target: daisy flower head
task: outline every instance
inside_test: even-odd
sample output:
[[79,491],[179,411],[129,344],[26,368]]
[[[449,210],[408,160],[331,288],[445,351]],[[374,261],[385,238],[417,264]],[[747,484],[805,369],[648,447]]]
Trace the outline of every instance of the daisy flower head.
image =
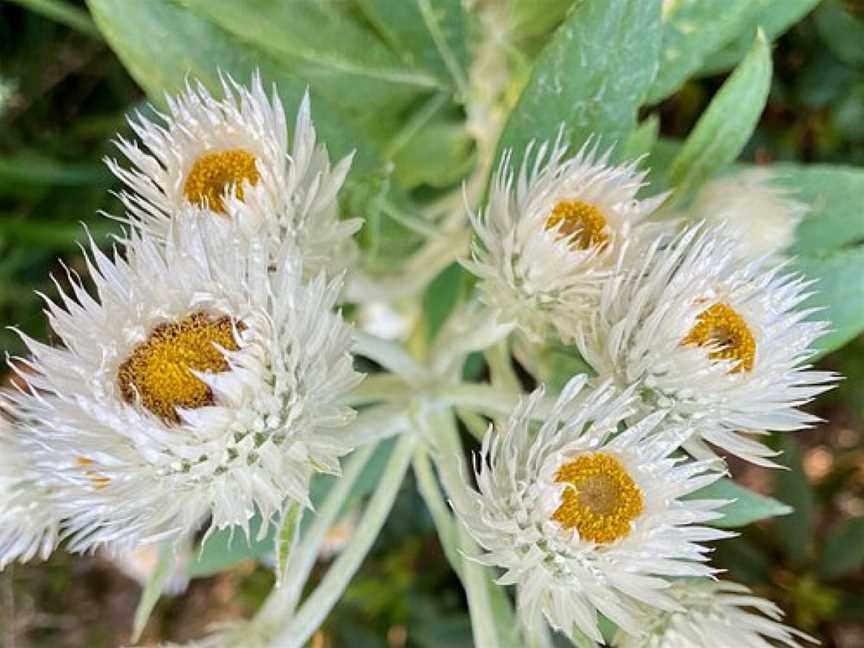
[[813,355],[812,343],[825,332],[828,324],[810,319],[817,309],[800,309],[811,283],[779,266],[767,269],[757,262],[742,263],[738,257],[735,242],[700,224],[685,231],[668,246],[654,245],[646,254],[642,264],[611,279],[604,287],[598,307],[576,341],[581,353],[600,376],[622,386],[637,385],[643,407],[649,411],[656,407],[669,408],[673,419],[686,421],[698,434],[684,446],[695,455],[713,454],[706,441],[751,462],[772,467],[775,453],[752,437],[772,431],[793,431],[810,425],[818,419],[797,408],[830,387],[835,378],[834,373],[813,370],[806,362]]
[[[157,113],[157,122],[139,114],[128,122],[141,143],[119,138],[116,145],[132,167],[126,168],[114,160],[106,160],[109,167],[128,189],[120,193],[130,223],[164,237],[175,218],[197,214],[210,217],[242,218],[268,238],[277,252],[284,240],[291,240],[302,252],[312,275],[323,268],[343,267],[353,251],[351,236],[360,226],[359,219],[340,220],[337,198],[351,165],[350,155],[331,168],[327,147],[317,142],[308,93],[304,97],[298,111],[290,147],[284,109],[275,88],[269,100],[259,74],[255,73],[248,89],[227,77],[222,78],[223,99],[214,98],[201,82],[189,83],[183,93],[175,97],[167,96],[168,114]],[[186,210],[189,205],[207,210]]]
[[333,308],[341,283],[320,276],[305,285],[296,251],[286,244],[275,258],[265,242],[244,236],[231,222],[181,213],[162,242],[144,232],[132,233],[125,258],[110,258],[93,245],[87,262],[97,294],[90,296],[71,272],[69,289],[47,308],[50,324],[64,346],[55,349],[23,336],[32,354],[29,373],[20,373],[28,388],[10,396],[9,407],[35,448],[43,479],[60,490],[65,529],[73,551],[97,548],[124,550],[166,538],[178,538],[192,532],[209,516],[212,528],[239,527],[247,531],[256,508],[267,523],[291,500],[308,505],[308,482],[313,471],[339,472],[338,457],[348,451],[340,430],[355,413],[337,402],[361,378],[353,371],[349,329]]
[[598,612],[630,632],[638,634],[639,603],[668,610],[678,607],[663,591],[668,585],[666,577],[710,575],[713,570],[705,564],[708,549],[700,543],[727,537],[729,533],[701,525],[722,515],[715,510],[726,502],[683,498],[720,477],[712,468],[713,461],[683,462],[672,455],[689,431],[666,425],[663,412],[635,419],[632,392],[619,393],[609,384],[587,389],[585,376],[572,378],[539,428],[530,422],[541,413],[543,389],[536,391],[516,409],[502,430],[488,430],[475,466],[477,491],[466,488],[465,496],[452,498],[462,523],[485,552],[477,560],[504,569],[500,584],[516,584],[520,615],[530,625],[541,622],[544,616],[552,627],[572,637],[582,633],[599,643]]
[[722,227],[725,236],[734,240],[737,245],[740,258],[746,261],[769,257],[779,260],[783,252],[794,243],[796,230],[807,211],[807,206],[793,199],[785,189],[777,185],[776,180],[770,170],[757,168],[721,177],[706,183],[697,195],[689,210],[690,218],[695,221],[701,221]]
[[41,480],[22,442],[20,432],[12,423],[0,414],[0,570],[15,560],[26,562],[37,556],[44,560],[49,556],[58,542],[59,528],[59,519],[52,501],[52,492]]
[[609,164],[610,152],[598,156],[595,144],[587,143],[573,157],[566,157],[567,149],[562,132],[553,144],[545,143],[535,150],[529,145],[517,177],[511,167],[511,151],[505,154],[492,184],[486,210],[470,215],[476,236],[470,260],[463,262],[480,280],[480,289],[486,303],[499,312],[499,319],[515,322],[530,339],[538,341],[551,329],[567,341],[597,294],[622,249],[638,241],[643,222],[666,197],[662,196],[638,201],[635,196],[644,183],[645,172],[638,171],[635,162],[619,166]]
[[798,648],[805,643],[819,643],[812,637],[781,623],[782,611],[773,603],[755,595],[745,586],[727,581],[685,579],[674,582],[666,592],[680,604],[679,610],[670,611],[646,608],[643,620],[644,635],[638,637],[622,632],[617,633],[611,645],[615,648],[691,648],[695,646],[702,648],[772,648],[777,645]]

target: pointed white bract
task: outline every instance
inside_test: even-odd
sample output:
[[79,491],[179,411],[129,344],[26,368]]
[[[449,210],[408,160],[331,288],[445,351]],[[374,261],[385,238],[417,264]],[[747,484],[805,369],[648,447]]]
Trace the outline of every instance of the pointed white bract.
[[478,492],[466,487],[466,493],[450,495],[462,523],[486,552],[476,560],[505,570],[498,582],[517,585],[521,616],[539,624],[544,616],[553,627],[571,636],[582,633],[599,642],[598,612],[629,632],[639,634],[639,603],[668,610],[676,609],[676,602],[664,593],[669,577],[710,575],[714,571],[706,565],[708,549],[702,544],[731,534],[702,525],[721,516],[716,510],[726,502],[682,498],[720,478],[709,460],[685,462],[672,456],[689,431],[668,426],[662,412],[636,419],[632,390],[620,395],[608,384],[590,390],[583,375],[570,381],[538,430],[529,422],[539,414],[544,391],[536,391],[516,409],[503,429],[488,431],[475,467]]
[[340,429],[355,413],[338,402],[360,379],[352,367],[350,331],[333,309],[341,284],[320,276],[304,285],[296,251],[286,244],[276,256],[263,241],[247,238],[234,224],[213,214],[192,214],[187,207],[171,225],[163,242],[142,231],[131,236],[124,258],[110,259],[93,244],[86,263],[97,293],[91,297],[71,271],[69,288],[47,310],[51,326],[63,346],[55,349],[23,336],[32,356],[28,361],[31,371],[20,373],[28,388],[9,396],[7,404],[29,443],[40,481],[63,494],[57,497],[71,550],[122,549],[192,533],[209,517],[212,528],[239,527],[247,532],[256,508],[265,520],[261,533],[289,499],[308,505],[308,482],[313,471],[339,472],[338,457],[349,450],[340,440]]
[[814,638],[781,623],[782,611],[773,603],[755,595],[745,586],[727,581],[698,580],[681,580],[673,584],[665,593],[679,603],[680,609],[673,611],[645,607],[645,617],[640,621],[645,634],[636,637],[619,631],[611,645],[615,648],[728,648],[773,648],[778,645],[794,648],[819,643]]
[[751,436],[773,431],[793,431],[809,426],[818,419],[798,408],[835,382],[834,373],[814,370],[806,363],[813,353],[813,342],[827,330],[827,323],[811,320],[816,310],[798,308],[809,295],[810,282],[779,267],[764,270],[758,263],[741,264],[733,242],[699,225],[684,232],[669,246],[654,245],[646,254],[641,265],[622,271],[605,284],[596,312],[576,340],[581,353],[599,375],[623,388],[633,388],[640,394],[643,411],[668,407],[672,418],[686,423],[698,433],[685,447],[697,457],[713,454],[706,441],[751,462],[771,466],[774,452]]
[[52,502],[53,496],[52,491],[40,478],[39,473],[21,438],[21,432],[0,414],[0,569],[17,560],[25,562],[37,556],[44,560],[49,556],[57,544],[59,535],[59,515]]
[[129,214],[124,220],[164,238],[173,219],[192,213],[186,206],[208,207],[232,218],[242,217],[247,228],[269,240],[275,252],[288,240],[302,252],[307,273],[344,268],[354,255],[352,236],[360,226],[360,219],[340,220],[337,197],[352,163],[349,155],[332,168],[326,148],[317,142],[308,93],[301,101],[290,145],[285,114],[275,89],[269,101],[257,72],[247,88],[225,77],[222,83],[223,99],[215,99],[200,82],[187,84],[186,91],[175,97],[167,96],[168,114],[157,113],[160,123],[139,114],[129,123],[141,142],[118,139],[118,148],[133,166],[126,168],[111,159],[106,163],[128,188],[119,195]]
[[735,241],[742,261],[747,262],[767,257],[777,259],[794,243],[796,229],[807,210],[807,206],[793,199],[788,191],[777,185],[772,173],[766,169],[752,169],[715,179],[705,184],[697,195],[688,211],[691,220],[722,226],[723,235]]
[[470,214],[476,236],[471,260],[463,262],[480,280],[479,287],[486,303],[498,312],[501,320],[517,323],[525,334],[537,341],[551,330],[566,340],[570,339],[614,266],[614,262],[626,247],[636,248],[649,229],[656,235],[658,226],[647,226],[644,221],[664,199],[663,195],[645,200],[636,200],[636,193],[643,185],[645,173],[637,170],[635,163],[615,167],[609,163],[609,152],[598,157],[595,146],[587,144],[575,155],[568,158],[562,134],[553,144],[544,143],[536,150],[528,147],[517,177],[511,167],[509,151],[504,157],[490,188],[489,201],[485,211]]

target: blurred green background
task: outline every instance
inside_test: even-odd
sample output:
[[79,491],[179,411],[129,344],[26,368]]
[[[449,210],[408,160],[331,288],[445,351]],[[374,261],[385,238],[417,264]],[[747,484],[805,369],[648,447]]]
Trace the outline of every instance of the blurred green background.
[[[87,240],[81,222],[100,243],[111,245],[106,234],[119,228],[96,212],[119,213],[119,203],[108,191],[118,188],[100,160],[112,154],[111,138],[126,131],[124,116],[146,99],[82,11],[46,17],[11,2],[0,2],[0,320],[50,342],[37,291],[55,294],[48,273],[83,265],[77,243]],[[734,577],[781,604],[792,623],[820,638],[826,647],[864,647],[864,340],[860,338],[819,363],[844,374],[843,384],[812,407],[827,423],[783,440],[787,472],[772,472],[733,463],[733,471],[744,484],[794,505],[799,514],[746,528],[741,538],[719,544],[716,561]],[[769,104],[743,159],[764,163],[779,160],[864,164],[864,2],[824,4],[778,40],[774,52],[775,74]],[[324,628],[313,640],[313,646],[470,646],[470,625],[460,584],[449,569],[429,517],[409,478],[378,544]],[[73,557],[59,551],[48,563],[10,567],[0,575],[0,642],[5,646],[116,646],[127,642],[140,586],[104,557]],[[202,636],[207,625],[241,618],[254,612],[273,583],[269,568],[248,561],[219,575],[193,580],[185,595],[160,601],[145,631],[143,642],[183,641]],[[725,76],[692,80],[660,106],[662,135],[686,135]],[[13,331],[0,330],[0,348],[13,356],[23,348]],[[55,5],[30,1],[30,7]]]

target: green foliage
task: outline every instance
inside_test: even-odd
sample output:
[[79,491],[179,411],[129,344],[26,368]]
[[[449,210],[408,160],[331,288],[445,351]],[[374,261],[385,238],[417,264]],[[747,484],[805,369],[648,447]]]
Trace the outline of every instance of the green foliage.
[[747,57],[723,85],[699,120],[670,167],[668,176],[679,195],[685,195],[696,188],[712,175],[737,159],[752,133],[766,102],[770,85],[772,65],[769,46],[763,35],[759,34]]
[[[295,113],[308,83],[285,70],[272,53],[240,40],[206,17],[183,8],[170,0],[154,0],[144,3],[128,3],[121,0],[91,0],[88,4],[98,26],[131,74],[157,103],[161,103],[163,92],[175,93],[182,90],[189,77],[199,80],[216,93],[219,88],[219,70],[245,83],[257,68],[268,82],[277,83],[279,93],[289,115]],[[340,157],[357,149],[354,165],[355,174],[371,171],[380,162],[376,160],[375,147],[349,126],[352,120],[320,98],[315,98],[316,127],[332,152]]]
[[864,206],[861,202],[861,197],[864,193],[864,170],[838,165],[806,165],[778,164],[771,167],[772,171],[776,172],[778,184],[787,188],[790,196],[808,206],[808,211],[796,234],[796,239],[791,251],[794,255],[815,256],[861,242],[864,237]]
[[433,2],[429,0],[407,0],[403,2],[393,3],[386,0],[358,0],[359,7],[367,18],[378,30],[384,39],[401,57],[407,64],[426,71],[454,89],[464,85],[467,73],[468,60],[465,19],[461,2],[457,0],[444,0]]
[[459,264],[454,263],[444,270],[429,284],[423,297],[423,314],[427,340],[431,343],[460,300],[464,297],[467,289],[467,275]]
[[802,18],[822,1],[820,0],[755,0],[752,4],[756,11],[749,14],[749,19],[733,40],[707,58],[702,69],[702,74],[713,74],[733,67],[746,55],[757,29],[761,29],[769,41],[774,39]]
[[815,494],[803,470],[800,446],[796,440],[788,435],[784,435],[781,446],[783,452],[780,463],[788,469],[775,472],[774,492],[780,501],[784,502],[794,509],[795,515],[781,517],[775,523],[779,533],[779,540],[792,564],[796,566],[804,565],[811,555],[813,531],[815,522]]
[[[227,0],[87,0],[93,20],[78,5],[52,0],[14,0],[77,31],[72,57],[57,46],[59,30],[33,15],[0,27],[0,127],[0,305],[4,318],[43,339],[45,332],[32,288],[52,290],[43,276],[59,253],[73,269],[81,266],[76,243],[87,238],[77,222],[85,220],[96,242],[107,245],[117,225],[91,217],[98,208],[119,212],[104,190],[117,186],[98,160],[111,149],[104,143],[123,126],[122,112],[141,104],[141,96],[99,39],[103,37],[155,103],[194,77],[217,90],[219,68],[243,83],[257,67],[267,83],[276,83],[290,116],[308,87],[320,136],[335,158],[356,150],[355,166],[343,196],[343,211],[366,221],[359,238],[370,274],[394,276],[437,223],[425,211],[462,182],[482,161],[467,121],[473,58],[482,51],[482,26],[460,0],[233,1]],[[850,164],[864,160],[864,87],[859,77],[864,58],[864,24],[845,2],[825,0],[809,20],[782,39],[774,57],[778,70],[772,83],[771,42],[817,5],[819,0],[672,0],[629,0],[501,0],[501,33],[513,38],[502,55],[512,77],[499,100],[507,112],[496,156],[513,146],[515,163],[530,140],[552,139],[563,123],[569,143],[578,146],[596,134],[601,150],[614,145],[617,160],[648,154],[658,188],[676,188],[682,198],[737,160],[770,157],[844,164],[773,164],[779,182],[810,208],[791,251],[793,267],[818,282],[804,307],[818,306],[833,331],[820,342],[822,353],[841,348],[864,330],[864,173]],[[785,471],[775,473],[775,500],[724,479],[693,496],[731,500],[717,526],[744,530],[742,538],[719,543],[717,555],[732,577],[765,589],[791,571],[794,581],[778,583],[802,623],[816,625],[839,618],[860,619],[864,601],[855,590],[864,561],[864,523],[859,517],[817,524],[836,497],[835,485],[812,487],[803,469],[809,436],[783,439]],[[389,628],[408,624],[411,646],[472,645],[471,624],[457,579],[447,571],[444,553],[459,573],[461,540],[440,491],[423,493],[432,519],[408,482],[374,550],[325,628],[334,645],[381,646]],[[253,518],[249,535],[216,530],[195,553],[192,576],[214,576],[246,560],[275,559],[282,567],[314,516],[292,507],[277,540],[273,531],[258,539],[261,518]],[[421,337],[430,342],[473,288],[463,269],[452,263],[423,289]],[[575,374],[590,370],[572,348],[556,345],[524,352],[516,345],[514,354],[531,376],[557,391]],[[355,508],[375,490],[393,445],[389,441],[374,451],[342,509]],[[42,72],[81,56],[84,74],[99,83],[66,106],[69,90]],[[140,634],[171,568],[164,553],[136,611],[135,632]],[[508,628],[511,605],[503,589],[489,582],[478,598]],[[318,475],[313,482],[312,502],[321,504],[335,481]],[[839,405],[860,415],[860,392],[849,386]],[[472,379],[483,377],[483,357],[474,353],[465,366]],[[860,347],[844,346],[844,367],[861,365]],[[693,79],[739,65],[728,79]],[[21,348],[5,332],[0,340],[12,352]],[[431,538],[433,520],[444,550]],[[20,51],[5,49],[20,39]],[[487,422],[476,415],[474,428]],[[663,101],[653,113],[645,107]]]
[[508,120],[499,141],[498,158],[508,149],[513,149],[513,166],[518,167],[525,147],[531,142],[554,139],[561,126],[565,128],[568,141],[578,148],[593,136],[601,149],[609,148],[624,140],[635,126],[637,113],[657,73],[660,29],[660,4],[658,0],[586,0],[576,6],[537,59],[530,78]]
[[815,24],[827,47],[841,60],[853,65],[864,65],[864,22],[845,9],[842,3],[836,0],[828,0],[823,2],[815,13]]
[[714,53],[740,33],[750,24],[760,9],[760,4],[751,0],[674,0],[664,9],[661,63],[660,71],[651,89],[649,103],[660,101],[677,90],[690,77],[701,68],[707,56]]
[[722,518],[711,522],[712,525],[722,528],[734,528],[743,527],[757,521],[780,516],[786,516],[793,512],[792,508],[774,499],[754,492],[742,486],[727,478],[724,478],[692,494],[693,499],[710,499],[727,500],[731,502],[719,510],[724,514]]
[[273,57],[281,74],[304,80],[349,116],[360,105],[371,114],[378,114],[382,111],[396,112],[405,107],[417,90],[440,89],[441,81],[406,65],[370,32],[362,28],[332,5],[312,0],[294,0],[289,3],[275,3],[268,0],[250,0],[240,3],[229,0],[183,0],[182,4],[195,14],[206,18],[239,40],[234,46],[244,43]]
[[813,295],[804,302],[803,307],[813,307],[823,309],[815,316],[830,323],[830,332],[815,342],[817,348],[825,352],[839,348],[864,330],[864,288],[861,284],[861,278],[864,271],[864,245],[820,253],[812,256],[800,256],[795,261],[795,266],[808,278],[816,281]]
[[275,539],[274,556],[275,567],[277,576],[277,582],[280,582],[285,573],[289,558],[299,538],[300,523],[303,516],[303,510],[299,503],[294,502],[287,506],[279,525]]
[[171,576],[176,562],[176,548],[169,543],[160,546],[158,561],[143,590],[133,619],[132,642],[137,643],[152,612],[162,593],[166,583]]
[[[250,521],[248,537],[242,533],[232,530],[219,530],[211,533],[197,550],[196,558],[189,567],[190,574],[196,578],[219,573],[244,560],[260,560],[272,555],[275,551],[277,526],[282,531],[290,531],[290,525],[286,528],[284,522],[291,519],[286,517],[282,525],[270,525],[267,533],[261,536],[261,517],[257,513]],[[393,439],[380,444],[362,470],[350,495],[342,506],[342,514],[353,508],[374,491],[392,449]],[[323,503],[336,480],[333,476],[318,474],[313,479],[310,496],[314,506],[318,507]],[[308,527],[314,515],[307,510],[299,521],[301,535]],[[279,547],[289,549],[294,536],[280,539]],[[287,556],[280,553],[283,560]]]
[[864,567],[864,516],[845,521],[829,536],[823,552],[820,567],[821,574],[826,578],[833,579],[853,574]]

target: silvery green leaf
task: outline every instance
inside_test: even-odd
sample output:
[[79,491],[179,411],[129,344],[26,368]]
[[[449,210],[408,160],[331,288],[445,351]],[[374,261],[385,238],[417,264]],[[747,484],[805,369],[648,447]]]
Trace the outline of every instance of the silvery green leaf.
[[659,72],[649,94],[648,102],[656,103],[678,90],[685,81],[701,68],[707,55],[712,54],[750,25],[760,9],[760,2],[752,0],[673,0],[664,4],[662,46]]
[[286,506],[275,539],[275,557],[276,579],[277,584],[281,583],[292,551],[299,539],[300,522],[303,516],[303,509],[299,503],[292,502]]
[[514,150],[514,163],[518,165],[525,148],[532,140],[554,139],[560,127],[564,126],[571,142],[579,147],[593,136],[603,149],[623,143],[635,126],[638,109],[657,73],[660,36],[660,3],[656,0],[586,0],[574,8],[538,57],[529,80],[505,126],[498,147],[498,159],[508,147]]
[[759,11],[751,17],[749,23],[739,36],[708,57],[703,65],[700,75],[714,74],[730,69],[745,57],[752,44],[752,40],[758,29],[762,29],[771,42],[792,26],[804,18],[822,0],[753,0],[753,5],[759,7]]
[[778,516],[788,515],[793,512],[792,508],[772,498],[759,494],[744,487],[727,478],[723,478],[692,494],[692,498],[732,500],[722,508],[723,517],[710,523],[713,526],[724,528],[735,528],[745,526],[753,522]]
[[770,87],[772,66],[769,46],[764,36],[760,33],[747,57],[722,86],[698,121],[671,165],[667,175],[681,196],[696,188],[715,173],[735,160],[752,134],[765,105]]
[[134,614],[131,640],[134,644],[139,640],[149,618],[164,589],[166,583],[172,573],[176,560],[176,548],[170,543],[165,543],[159,547],[159,555],[157,563],[150,575],[142,593]]

